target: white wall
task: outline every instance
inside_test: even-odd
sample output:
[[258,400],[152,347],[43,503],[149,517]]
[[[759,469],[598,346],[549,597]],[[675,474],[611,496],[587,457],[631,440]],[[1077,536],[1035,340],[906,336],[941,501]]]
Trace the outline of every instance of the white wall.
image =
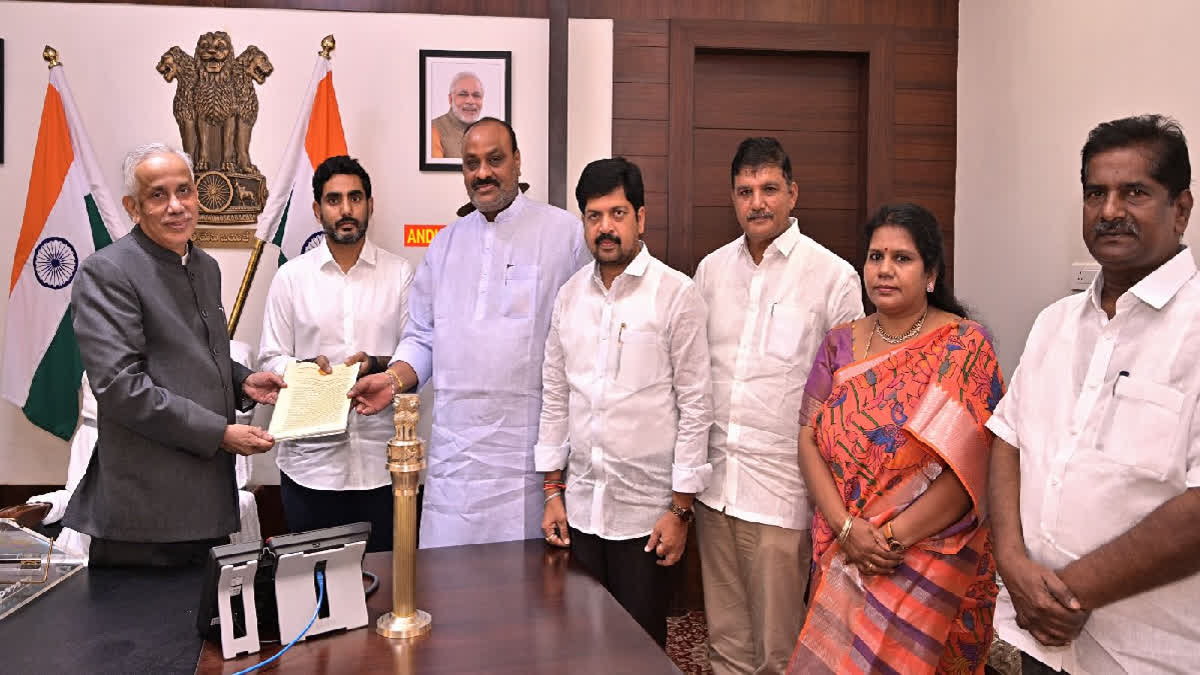
[[[403,247],[403,223],[449,223],[466,198],[460,174],[417,171],[418,49],[512,50],[512,120],[520,141],[523,173],[533,199],[546,200],[547,171],[548,27],[547,20],[480,17],[181,7],[0,2],[0,35],[5,41],[5,163],[0,166],[0,202],[8,206],[0,227],[0,266],[10,265],[18,233],[47,78],[46,66],[40,55],[44,44],[56,47],[115,202],[121,194],[120,160],[126,150],[140,143],[159,139],[178,146],[178,131],[170,111],[175,85],[164,82],[154,68],[161,54],[174,44],[191,53],[201,32],[227,30],[237,52],[254,43],[267,53],[276,70],[258,90],[260,113],[251,144],[252,159],[269,178],[276,170],[324,34],[335,34],[334,80],[349,150],[372,175],[376,208],[369,237],[377,244],[419,262],[425,249]],[[569,190],[586,162],[611,152],[612,22],[607,20],[570,20]],[[65,481],[66,444],[28,423],[18,408],[0,401],[0,484],[53,484]],[[262,310],[277,255],[268,247],[235,337],[257,347]],[[232,307],[249,252],[237,250],[210,250],[222,265],[225,307]],[[11,327],[5,299],[0,302],[0,331]]]
[[[1102,121],[1146,112],[1166,113],[1180,120],[1191,140],[1193,162],[1200,171],[1200,89],[1195,86],[1195,65],[1200,54],[1194,28],[1200,21],[1200,4],[1187,0],[1155,0],[1137,5],[1119,0],[962,0],[960,4],[959,41],[955,271],[957,292],[995,333],[998,352],[1006,375],[1015,368],[1029,329],[1041,308],[1069,293],[1070,264],[1092,260],[1082,242],[1081,217],[1080,151],[1089,130]],[[1193,225],[1184,240],[1200,245],[1200,226]]]

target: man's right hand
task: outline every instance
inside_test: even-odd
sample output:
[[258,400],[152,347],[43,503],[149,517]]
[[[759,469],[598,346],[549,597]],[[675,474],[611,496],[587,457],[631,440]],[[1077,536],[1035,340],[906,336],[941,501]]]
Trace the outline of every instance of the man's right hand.
[[391,377],[385,372],[360,378],[346,395],[352,399],[357,413],[363,415],[372,415],[384,409],[392,402],[393,390]]
[[269,451],[274,446],[274,437],[266,431],[255,426],[240,424],[233,424],[226,427],[220,447],[231,454],[252,455]]
[[547,542],[552,545],[560,547],[569,547],[570,542],[567,518],[564,499],[565,494],[550,500],[545,505],[542,527]]
[[1079,602],[1054,571],[1037,563],[1021,552],[1006,557],[1000,573],[1013,601],[1019,627],[1029,631],[1041,644],[1048,646],[1065,646],[1077,638],[1090,615],[1090,611],[1083,610]]

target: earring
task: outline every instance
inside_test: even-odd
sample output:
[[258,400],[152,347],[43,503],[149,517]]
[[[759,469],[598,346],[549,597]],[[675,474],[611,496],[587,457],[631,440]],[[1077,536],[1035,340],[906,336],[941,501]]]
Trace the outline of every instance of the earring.
[[927,288],[927,292],[932,293],[934,289],[934,284],[932,281],[928,283]]

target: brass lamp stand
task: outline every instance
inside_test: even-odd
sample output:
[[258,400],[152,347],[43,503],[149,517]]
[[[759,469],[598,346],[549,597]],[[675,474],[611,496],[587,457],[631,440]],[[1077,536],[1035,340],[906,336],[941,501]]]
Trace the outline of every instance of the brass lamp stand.
[[430,632],[432,619],[429,613],[415,608],[415,589],[416,507],[419,473],[426,465],[424,442],[417,437],[416,430],[419,414],[419,396],[415,394],[395,394],[394,399],[396,435],[388,443],[388,469],[392,477],[394,506],[393,529],[393,584],[392,589],[393,611],[379,617],[376,626],[377,633],[388,638],[411,638]]

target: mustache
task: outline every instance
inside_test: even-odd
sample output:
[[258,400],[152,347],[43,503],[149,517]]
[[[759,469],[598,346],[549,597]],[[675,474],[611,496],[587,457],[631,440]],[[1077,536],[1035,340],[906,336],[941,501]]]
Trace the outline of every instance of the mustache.
[[1116,220],[1099,220],[1093,227],[1094,234],[1098,236],[1105,235],[1126,234],[1136,236],[1140,236],[1140,228],[1135,221],[1124,218]]
[[478,189],[483,186],[488,185],[492,185],[498,188],[500,187],[499,183],[497,180],[489,178],[485,178],[483,179],[478,179],[472,182],[472,189]]
[[343,218],[335,223],[335,227],[340,226],[346,224],[353,224],[356,228],[361,224],[357,219],[353,218]]
[[748,219],[763,218],[773,218],[773,213],[768,210],[752,210],[748,215]]
[[605,241],[609,241],[619,246],[621,242],[619,237],[610,233],[601,233],[594,240],[595,245],[599,245]]

